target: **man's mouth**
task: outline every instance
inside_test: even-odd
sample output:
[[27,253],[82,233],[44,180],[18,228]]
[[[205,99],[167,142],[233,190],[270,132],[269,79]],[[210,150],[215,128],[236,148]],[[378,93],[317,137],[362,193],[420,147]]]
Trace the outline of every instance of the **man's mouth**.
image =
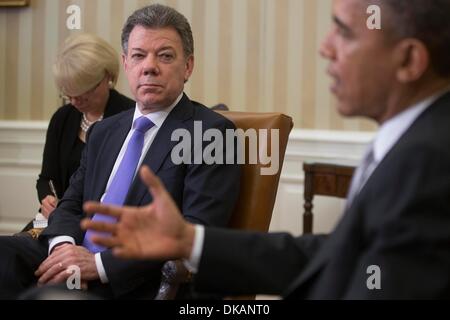
[[143,84],[139,84],[138,88],[139,87],[140,88],[142,87],[147,88],[162,88],[162,86],[158,84],[150,83],[145,83]]
[[334,80],[330,86],[330,90],[333,94],[337,96],[338,94],[338,86],[339,88],[338,82],[336,79],[335,82]]
[[163,88],[164,87],[158,84],[148,83],[144,83],[146,84],[140,84],[138,88],[141,92],[141,94],[159,94]]
[[327,70],[327,74],[328,74],[332,81],[332,82],[329,88],[330,88],[330,91],[335,95],[337,95],[338,91],[339,84],[340,82],[338,76],[330,69],[332,68],[328,68]]

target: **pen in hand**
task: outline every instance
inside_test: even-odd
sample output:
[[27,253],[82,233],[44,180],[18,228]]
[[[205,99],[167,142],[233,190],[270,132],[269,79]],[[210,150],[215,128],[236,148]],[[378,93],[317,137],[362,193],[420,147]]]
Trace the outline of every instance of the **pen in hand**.
[[[39,236],[40,232],[35,230],[34,229],[43,229],[47,227],[48,221],[47,223],[48,216],[43,213],[38,213],[33,221],[33,225],[34,234],[32,234],[33,238],[37,238]],[[49,180],[49,186],[52,193],[55,198],[56,206],[59,200],[52,180]],[[42,212],[43,208],[41,205],[41,208],[39,212]]]
[[49,186],[56,200],[56,202],[57,204],[59,200],[57,195],[56,190],[55,188],[52,180],[49,180]]

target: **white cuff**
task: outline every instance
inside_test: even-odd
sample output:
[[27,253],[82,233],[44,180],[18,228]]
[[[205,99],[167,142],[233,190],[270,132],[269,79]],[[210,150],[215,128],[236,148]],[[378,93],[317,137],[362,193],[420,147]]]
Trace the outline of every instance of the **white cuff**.
[[204,226],[200,225],[195,225],[195,231],[194,242],[191,254],[189,260],[183,259],[183,263],[188,270],[192,273],[197,273],[203,249],[204,241],[204,235],[205,231]]
[[108,276],[107,278],[106,272],[103,265],[101,257],[101,253],[96,253],[95,256],[95,260],[97,271],[99,275],[100,281],[104,284],[109,283]]
[[59,236],[49,239],[49,245],[48,256],[51,253],[53,248],[58,244],[62,243],[63,242],[69,242],[74,245],[75,245],[75,241],[72,237],[68,236]]

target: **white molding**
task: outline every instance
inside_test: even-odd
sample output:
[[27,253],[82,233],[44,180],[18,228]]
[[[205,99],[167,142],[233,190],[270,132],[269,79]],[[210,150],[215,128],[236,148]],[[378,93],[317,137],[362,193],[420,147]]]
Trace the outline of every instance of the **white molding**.
[[28,224],[29,220],[25,220],[22,222],[0,222],[0,235],[10,235],[19,231],[23,229],[27,222]]
[[[304,179],[302,167],[303,162],[308,161],[341,163],[356,165],[360,159],[368,142],[374,138],[374,132],[351,132],[295,129],[293,129],[290,136],[280,180],[280,185],[277,199],[283,199],[289,203],[276,203],[273,221],[277,229],[285,229],[293,231],[299,230],[300,226],[284,226],[282,221],[288,221],[293,212],[297,215],[301,214],[302,208],[298,207],[298,198],[302,200],[303,185]],[[0,190],[13,190],[17,188],[18,199],[4,199],[6,195],[0,194],[0,232],[14,232],[20,225],[17,220],[13,221],[4,214],[13,208],[8,206],[10,202],[22,201],[22,208],[29,208],[30,212],[18,214],[16,218],[21,221],[26,216],[32,215],[36,210],[36,197],[34,189],[35,182],[41,165],[42,154],[48,122],[44,121],[0,121]],[[24,185],[30,183],[28,194],[23,194]],[[2,183],[8,183],[13,185],[2,185]],[[281,221],[281,224],[276,225],[277,221]]]
[[0,131],[9,130],[7,129],[14,130],[21,130],[19,131],[28,130],[46,130],[48,125],[48,121],[18,121],[0,120]]
[[303,173],[302,166],[304,161],[323,162],[327,162],[352,165],[356,166],[359,162],[367,145],[374,137],[374,133],[370,132],[351,132],[333,131],[315,130],[293,129],[290,135],[281,176],[280,181],[284,183],[303,184]]
[[312,161],[327,161],[347,163],[354,165],[358,163],[364,151],[366,146],[374,137],[374,132],[336,131],[312,130],[294,129],[290,135],[285,158],[287,161],[291,160]]
[[48,121],[0,121],[0,144],[13,144],[19,142],[25,144],[44,144],[45,136],[48,125]]
[[43,149],[48,122],[46,121],[0,121],[0,169],[36,169],[40,169]]
[[371,132],[347,131],[319,130],[293,129],[290,135],[290,141],[296,141],[317,142],[336,143],[357,144],[366,143],[372,139],[375,133]]
[[10,234],[18,231],[37,213],[38,205],[35,188],[36,179],[41,167],[42,155],[48,123],[47,121],[0,121],[0,229],[0,234]]

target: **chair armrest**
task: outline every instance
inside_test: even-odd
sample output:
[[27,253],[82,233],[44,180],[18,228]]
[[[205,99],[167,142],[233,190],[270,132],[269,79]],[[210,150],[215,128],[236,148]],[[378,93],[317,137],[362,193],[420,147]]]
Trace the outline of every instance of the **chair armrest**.
[[179,288],[181,284],[184,284],[192,281],[192,275],[187,269],[184,265],[181,260],[171,260],[164,263],[164,264],[161,270],[162,274],[161,282],[159,290],[155,300],[173,300],[176,296]]

